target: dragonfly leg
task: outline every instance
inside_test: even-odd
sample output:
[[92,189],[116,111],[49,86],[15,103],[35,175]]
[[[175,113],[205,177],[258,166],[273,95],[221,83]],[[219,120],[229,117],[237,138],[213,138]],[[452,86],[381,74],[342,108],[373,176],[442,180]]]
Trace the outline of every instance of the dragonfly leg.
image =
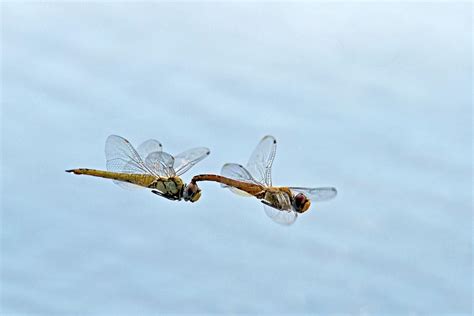
[[179,200],[178,198],[171,196],[166,195],[156,190],[152,190],[151,192],[157,195],[165,198],[169,200],[175,201]]

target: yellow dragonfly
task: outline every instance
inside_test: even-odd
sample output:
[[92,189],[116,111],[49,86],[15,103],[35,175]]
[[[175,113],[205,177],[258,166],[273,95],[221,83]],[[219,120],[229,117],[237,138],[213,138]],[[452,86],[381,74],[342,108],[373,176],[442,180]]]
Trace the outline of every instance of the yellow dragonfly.
[[300,213],[306,212],[309,208],[311,204],[311,199],[318,202],[328,200],[334,198],[337,194],[337,190],[332,187],[309,188],[303,187],[274,187],[272,184],[271,169],[276,153],[277,142],[273,136],[265,136],[256,147],[249,160],[246,167],[239,164],[232,163],[228,163],[223,166],[220,175],[206,174],[194,176],[190,183],[195,183],[201,181],[211,181],[218,182],[232,191],[237,194],[247,196],[253,196],[260,200],[264,205],[265,213],[274,221],[280,224],[287,225],[294,223]]
[[107,138],[105,146],[106,164],[107,171],[83,168],[67,170],[65,171],[79,175],[86,175],[111,179],[118,185],[124,188],[145,188],[152,189],[152,192],[167,199],[178,201],[182,199],[186,201],[195,202],[201,197],[201,191],[195,183],[185,185],[180,176],[187,171],[197,163],[205,158],[210,154],[210,150],[204,147],[200,147],[191,149],[174,156],[162,151],[162,144],[158,141],[154,139],[149,139],[135,149],[128,140],[120,136],[115,135],[111,135]]

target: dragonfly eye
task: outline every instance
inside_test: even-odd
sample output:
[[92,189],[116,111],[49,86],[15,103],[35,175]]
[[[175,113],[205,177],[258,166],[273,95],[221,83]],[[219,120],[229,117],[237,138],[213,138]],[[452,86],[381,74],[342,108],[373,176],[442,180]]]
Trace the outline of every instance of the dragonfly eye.
[[183,195],[184,200],[193,202],[197,201],[200,197],[201,195],[201,191],[197,185],[198,184],[194,183],[191,182],[186,186],[184,190]]
[[307,198],[303,193],[298,193],[294,198],[294,207],[297,212],[302,213],[306,211],[309,207],[310,206],[310,202]]
[[295,203],[298,205],[303,205],[306,199],[307,198],[303,195],[305,194],[300,193],[295,196]]

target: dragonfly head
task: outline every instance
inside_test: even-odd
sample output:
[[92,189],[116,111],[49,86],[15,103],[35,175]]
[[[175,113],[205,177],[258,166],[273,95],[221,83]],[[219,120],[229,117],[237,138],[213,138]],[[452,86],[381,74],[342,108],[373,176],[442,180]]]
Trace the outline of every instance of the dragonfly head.
[[194,182],[192,182],[185,186],[183,193],[183,198],[185,201],[196,202],[201,196],[201,191],[197,184]]
[[293,197],[293,204],[294,210],[298,213],[302,213],[306,212],[309,208],[311,204],[311,202],[303,193],[299,193]]

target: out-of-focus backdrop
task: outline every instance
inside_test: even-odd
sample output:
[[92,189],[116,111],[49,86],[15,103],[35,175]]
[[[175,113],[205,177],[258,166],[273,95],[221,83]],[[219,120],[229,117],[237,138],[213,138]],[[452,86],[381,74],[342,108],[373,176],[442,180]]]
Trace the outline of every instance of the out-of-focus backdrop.
[[[470,313],[472,272],[471,73],[472,4],[331,3],[128,3],[22,4],[9,2],[1,4],[2,84],[1,308],[4,314],[129,314],[238,312],[321,313]],[[171,202],[144,191],[125,191],[107,180],[67,174],[63,170],[74,167],[105,168],[104,141],[109,134],[123,135],[135,144],[156,137],[172,155],[195,145],[211,147],[211,155],[184,175],[186,182],[196,173],[218,172],[225,162],[245,163],[261,137],[269,133],[279,140],[273,175],[274,185],[335,186],[340,192],[332,202],[317,203],[290,228],[272,223],[257,200],[238,197],[214,183],[202,183],[203,195],[198,204]]]

